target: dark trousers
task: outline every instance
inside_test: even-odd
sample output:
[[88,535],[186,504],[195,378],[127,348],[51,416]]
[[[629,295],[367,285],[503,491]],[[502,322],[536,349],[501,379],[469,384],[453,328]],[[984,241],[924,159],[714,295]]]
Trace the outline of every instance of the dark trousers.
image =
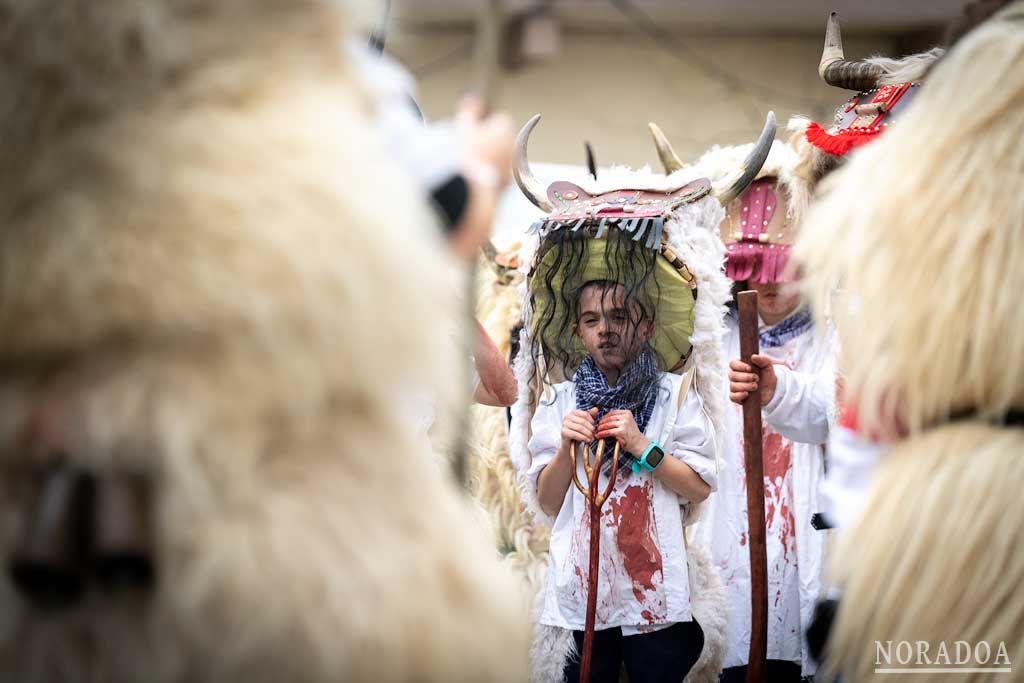
[[[671,626],[651,633],[623,636],[619,627],[595,631],[590,677],[590,683],[618,683],[621,666],[625,665],[630,683],[679,683],[698,660],[704,644],[704,633],[696,621],[675,623]],[[580,676],[580,663],[583,647],[583,631],[573,631],[578,656],[569,659],[564,674],[566,683],[578,683]]]
[[[769,659],[766,663],[765,672],[767,681],[771,683],[801,683],[801,665],[795,662]],[[742,666],[725,668],[720,676],[719,683],[746,683],[747,677],[747,666]]]

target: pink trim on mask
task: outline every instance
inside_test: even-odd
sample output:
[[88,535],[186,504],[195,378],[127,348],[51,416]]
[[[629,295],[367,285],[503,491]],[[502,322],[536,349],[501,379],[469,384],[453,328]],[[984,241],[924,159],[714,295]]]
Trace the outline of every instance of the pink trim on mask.
[[759,236],[767,231],[775,214],[778,203],[773,180],[765,178],[755,181],[740,197],[740,230],[742,237],[735,243],[727,245],[726,275],[734,281],[752,281],[766,283],[790,281],[794,278],[784,276],[791,246],[759,241]]

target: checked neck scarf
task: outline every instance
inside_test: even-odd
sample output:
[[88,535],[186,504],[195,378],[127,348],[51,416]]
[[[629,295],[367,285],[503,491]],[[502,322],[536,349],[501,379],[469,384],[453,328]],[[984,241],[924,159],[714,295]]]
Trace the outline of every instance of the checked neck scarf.
[[[608,386],[606,378],[590,355],[586,356],[574,375],[576,408],[585,411],[595,407],[600,408],[594,426],[611,410],[630,410],[638,427],[643,434],[653,411],[658,395],[658,385],[660,374],[651,348],[645,348],[629,368],[620,374],[617,384],[613,387]],[[620,471],[630,468],[633,458],[622,451],[618,467]],[[607,439],[605,473],[611,470],[610,449],[614,447],[614,439]],[[596,442],[590,447],[596,450]]]

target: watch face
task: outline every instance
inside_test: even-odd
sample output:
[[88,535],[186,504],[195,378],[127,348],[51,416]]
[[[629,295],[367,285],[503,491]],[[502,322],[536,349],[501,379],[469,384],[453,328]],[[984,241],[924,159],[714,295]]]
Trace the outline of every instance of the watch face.
[[663,450],[655,445],[648,454],[646,458],[646,462],[651,469],[658,467],[661,463],[665,455]]

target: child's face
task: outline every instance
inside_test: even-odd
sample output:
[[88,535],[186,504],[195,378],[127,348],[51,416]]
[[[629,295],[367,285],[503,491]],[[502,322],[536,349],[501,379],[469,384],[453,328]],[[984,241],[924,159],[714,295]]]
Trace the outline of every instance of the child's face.
[[798,289],[792,283],[765,283],[751,282],[747,285],[758,293],[758,311],[763,321],[767,324],[772,325],[786,318],[799,306],[801,299]]
[[653,321],[641,319],[642,311],[636,301],[625,302],[625,288],[621,285],[588,285],[581,290],[579,302],[579,315],[575,330],[587,351],[594,359],[599,368],[605,371],[610,370],[621,371],[635,359],[643,345],[650,339],[654,329]]

